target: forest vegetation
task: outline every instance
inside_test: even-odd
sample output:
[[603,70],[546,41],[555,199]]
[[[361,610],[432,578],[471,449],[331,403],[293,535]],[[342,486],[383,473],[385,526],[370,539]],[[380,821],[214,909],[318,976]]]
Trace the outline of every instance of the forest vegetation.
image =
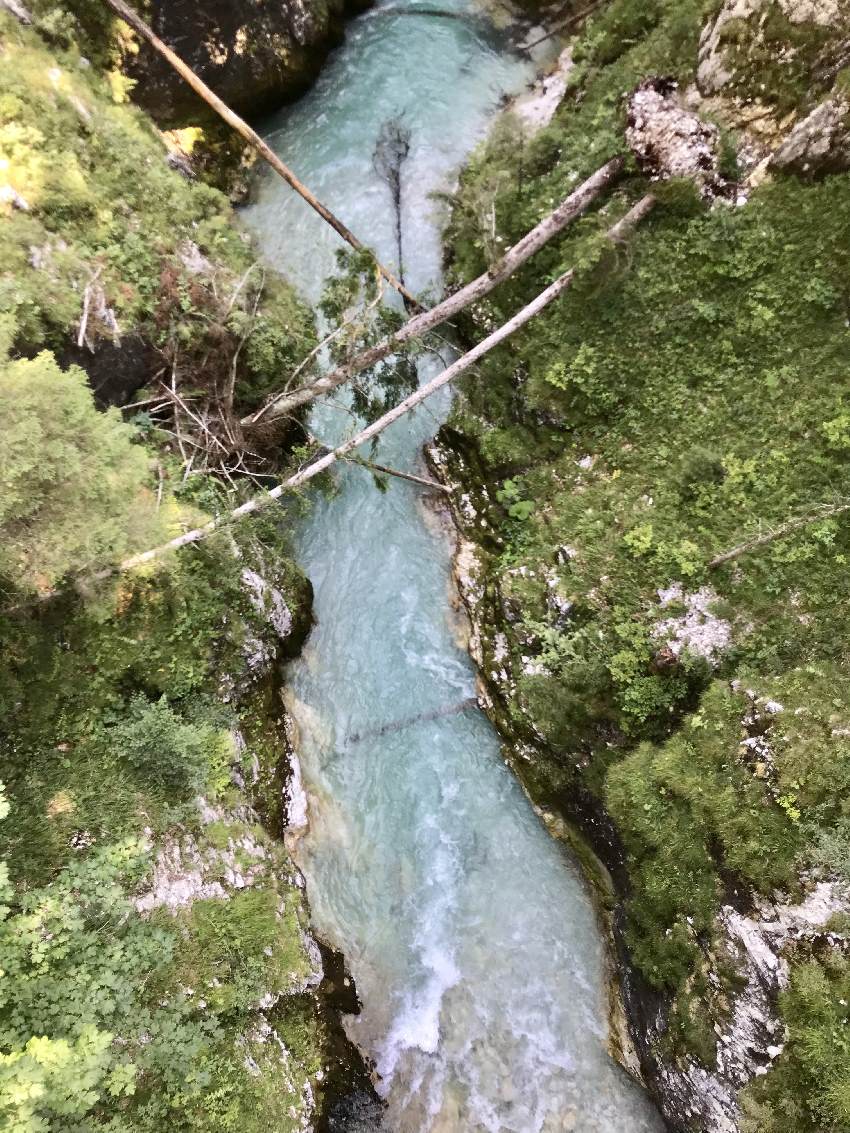
[[[628,960],[664,1021],[647,1054],[654,1066],[719,1071],[719,1040],[746,982],[728,934],[728,909],[758,921],[819,891],[836,901],[828,919],[782,943],[788,975],[776,1005],[781,1035],[740,1093],[741,1133],[846,1133],[850,1128],[850,909],[835,898],[850,881],[850,742],[847,613],[850,313],[849,16],[840,3],[764,0],[724,23],[721,0],[608,0],[588,15],[574,42],[566,95],[550,124],[529,138],[515,113],[502,115],[447,199],[449,280],[457,288],[498,272],[506,254],[587,178],[615,160],[602,192],[495,287],[452,315],[464,342],[479,343],[569,273],[563,296],[515,328],[510,340],[475,358],[438,449],[454,480],[457,521],[477,552],[483,669],[507,743],[527,749],[522,775],[536,801],[557,808],[579,791],[614,822]],[[310,586],[293,561],[286,526],[299,498],[116,578],[116,562],[221,518],[257,490],[302,471],[321,449],[303,428],[303,407],[316,395],[316,317],[285,281],[264,269],[222,191],[235,165],[208,127],[164,135],[131,99],[139,41],[96,0],[32,3],[29,24],[0,4],[0,566],[0,736],[3,788],[0,830],[0,1121],[13,1132],[303,1129],[331,1049],[300,879],[280,840],[285,772],[275,663],[281,649],[297,649],[310,623]],[[660,180],[626,146],[632,92],[651,77],[691,100],[717,137],[716,193],[677,177]],[[323,316],[343,331],[328,345],[343,384],[381,359],[370,353],[411,314],[387,308],[373,258],[350,255],[324,297]],[[374,423],[414,387],[416,342],[375,383],[356,387],[353,406]],[[826,106],[833,118],[821,164],[772,161],[795,126]],[[270,411],[306,365],[305,395],[275,422]],[[613,244],[610,229],[650,194],[653,201]],[[175,879],[191,874],[194,901],[175,897]]]

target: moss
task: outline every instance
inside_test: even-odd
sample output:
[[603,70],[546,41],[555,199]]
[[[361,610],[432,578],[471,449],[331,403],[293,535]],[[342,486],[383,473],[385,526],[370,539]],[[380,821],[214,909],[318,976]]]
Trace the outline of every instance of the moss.
[[[243,336],[246,344],[238,354],[236,396],[243,407],[253,408],[285,371],[299,361],[315,343],[312,315],[282,280],[268,276],[255,265],[249,242],[235,227],[227,198],[204,183],[187,180],[168,165],[163,140],[143,113],[129,104],[102,68],[85,63],[74,37],[52,36],[49,43],[1,13],[3,44],[0,54],[0,161],[4,162],[1,179],[26,203],[27,211],[7,205],[0,233],[0,310],[14,321],[14,349],[28,354],[44,346],[67,356],[81,316],[85,286],[97,286],[123,337],[132,331],[178,367],[185,387],[209,388],[222,365],[227,371]],[[115,328],[91,316],[86,329],[92,345],[115,340]],[[83,351],[81,361],[88,366],[92,357]]]
[[731,21],[723,28],[723,42],[728,46],[727,58],[734,77],[730,87],[739,97],[753,99],[773,105],[780,116],[792,111],[798,113],[812,107],[831,85],[835,69],[833,63],[840,58],[839,28],[807,22],[792,22],[777,4],[770,4],[746,20]]

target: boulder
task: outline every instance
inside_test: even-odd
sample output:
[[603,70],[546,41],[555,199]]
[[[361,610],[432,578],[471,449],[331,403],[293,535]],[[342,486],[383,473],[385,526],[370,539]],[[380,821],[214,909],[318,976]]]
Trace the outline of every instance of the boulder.
[[824,101],[794,126],[772,157],[771,164],[776,168],[811,175],[841,172],[850,169],[850,101],[841,94]]
[[704,120],[683,105],[678,95],[678,86],[674,80],[662,77],[653,77],[642,81],[629,98],[626,139],[642,170],[654,179],[686,178],[694,182],[704,195],[711,197],[722,191],[724,185],[718,171],[719,130],[715,125]]
[[[311,83],[329,50],[340,40],[345,12],[368,6],[367,0],[212,0],[153,0],[148,15],[154,30],[228,104],[242,115],[253,116],[268,112],[302,92]],[[171,127],[208,122],[213,114],[158,54],[143,43],[137,56],[127,64],[128,74],[137,81],[133,98],[163,126]]]

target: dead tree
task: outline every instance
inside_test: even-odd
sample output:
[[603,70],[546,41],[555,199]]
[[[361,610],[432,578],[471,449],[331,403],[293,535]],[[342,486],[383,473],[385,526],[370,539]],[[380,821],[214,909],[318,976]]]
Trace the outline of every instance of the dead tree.
[[[254,497],[227,514],[218,517],[157,547],[126,559],[115,570],[126,572],[160,558],[171,551],[200,541],[216,531],[240,519],[258,512],[288,492],[299,488],[359,447],[377,437],[391,425],[441,389],[469,370],[481,358],[528,323],[570,287],[576,275],[575,269],[569,269],[514,316],[439,374],[407,397],[377,420],[337,447],[324,453],[270,491]],[[606,237],[615,244],[623,241],[655,205],[655,197],[646,194],[625,216],[608,230]],[[96,577],[108,577],[114,570],[108,570]]]
[[402,214],[402,168],[409,154],[411,133],[401,118],[394,117],[385,121],[380,130],[373,155],[373,167],[376,173],[389,187],[394,216],[397,253],[398,273],[401,284],[405,283],[403,260]]
[[[113,11],[154,48],[214,111],[220,117],[246,140],[288,185],[298,193],[349,245],[357,250],[365,250],[365,246],[297,177],[257,133],[204,83],[179,56],[158,37],[144,20],[122,0],[103,0]],[[390,285],[415,309],[421,309],[417,301],[391,271],[376,261],[377,268]]]
[[508,249],[498,262],[482,275],[434,307],[413,317],[396,332],[375,345],[364,350],[325,375],[292,391],[286,391],[274,397],[260,410],[242,420],[241,425],[247,429],[289,414],[318,397],[330,393],[346,383],[357,374],[373,366],[412,340],[422,337],[454,317],[471,304],[482,299],[513,274],[547,243],[587,210],[592,201],[620,175],[624,165],[623,157],[615,157],[605,164],[563,200],[561,204],[515,245]]

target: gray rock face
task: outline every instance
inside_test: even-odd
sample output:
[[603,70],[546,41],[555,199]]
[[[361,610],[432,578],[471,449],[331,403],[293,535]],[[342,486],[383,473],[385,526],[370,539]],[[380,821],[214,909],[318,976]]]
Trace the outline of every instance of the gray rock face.
[[833,940],[825,927],[833,916],[847,911],[850,895],[842,882],[809,880],[805,899],[795,905],[781,899],[759,900],[744,914],[727,905],[722,906],[715,922],[715,946],[710,982],[719,984],[716,967],[733,965],[741,986],[713,1027],[718,1037],[715,1067],[705,1068],[689,1058],[678,1064],[659,1064],[658,1080],[666,1115],[685,1128],[695,1127],[718,1133],[738,1133],[740,1116],[737,1093],[755,1077],[766,1073],[771,1063],[781,1054],[786,1037],[776,1009],[777,997],[787,984],[789,971],[787,952],[797,943],[822,937]]
[[812,174],[842,172],[850,168],[850,102],[844,96],[836,96],[823,102],[806,117],[796,124],[773,156],[771,164],[775,167],[799,173]]
[[[149,17],[155,30],[222,99],[242,114],[254,115],[269,111],[304,90],[313,78],[328,51],[339,38],[345,11],[368,6],[368,0],[153,0]],[[153,50],[144,45],[128,70],[138,83],[133,97],[163,126],[177,126],[209,120],[211,111]]]
[[718,92],[734,78],[734,69],[727,49],[728,43],[727,38],[735,25],[740,21],[746,21],[763,7],[763,0],[727,0],[714,21],[705,27],[700,38],[697,80],[700,91],[706,95]]

